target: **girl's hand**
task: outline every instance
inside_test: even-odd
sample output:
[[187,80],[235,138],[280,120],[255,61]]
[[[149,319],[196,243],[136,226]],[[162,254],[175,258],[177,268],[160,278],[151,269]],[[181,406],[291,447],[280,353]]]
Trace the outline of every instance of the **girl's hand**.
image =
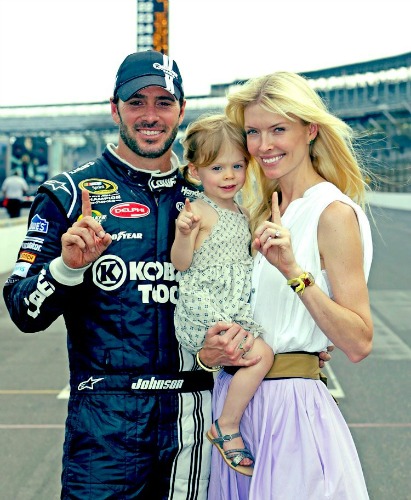
[[200,217],[192,212],[191,204],[188,198],[185,199],[185,204],[184,208],[180,213],[177,219],[176,224],[176,229],[185,236],[190,235],[193,230],[199,225]]

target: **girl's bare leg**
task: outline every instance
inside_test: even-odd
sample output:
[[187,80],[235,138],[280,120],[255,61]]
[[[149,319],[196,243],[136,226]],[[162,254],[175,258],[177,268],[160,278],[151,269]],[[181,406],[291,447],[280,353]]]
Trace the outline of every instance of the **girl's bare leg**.
[[[260,354],[262,358],[260,362],[253,366],[240,368],[233,377],[230,385],[221,415],[217,418],[222,434],[234,434],[238,432],[241,418],[248,404],[252,398],[263,379],[273,364],[274,356],[272,349],[264,342],[262,338],[259,337],[255,339],[252,350],[253,356]],[[241,437],[237,437],[222,445],[225,451],[233,449],[240,449],[244,448],[244,443]],[[248,466],[252,465],[252,461],[245,457],[240,463],[240,465]],[[211,433],[215,438],[218,436],[214,423],[211,428]]]

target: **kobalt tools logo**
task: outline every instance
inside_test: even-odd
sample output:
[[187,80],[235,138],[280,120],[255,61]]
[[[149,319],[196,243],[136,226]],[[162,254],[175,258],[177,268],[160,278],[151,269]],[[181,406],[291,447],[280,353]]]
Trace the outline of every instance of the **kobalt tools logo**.
[[160,390],[181,389],[183,385],[184,381],[183,379],[156,379],[155,377],[151,377],[151,379],[149,380],[139,378],[136,382],[132,383],[131,388],[134,390]]
[[123,260],[115,255],[107,255],[97,260],[93,268],[93,280],[97,286],[104,290],[113,290],[118,288],[125,282],[127,275],[127,269]]
[[125,202],[112,206],[109,212],[116,217],[125,218],[138,218],[147,216],[150,212],[150,208],[145,205],[139,203],[133,202]]
[[170,302],[175,304],[177,300],[177,282],[179,277],[173,265],[168,262],[136,262],[134,261],[126,263],[119,257],[114,255],[104,255],[94,263],[92,270],[93,277],[93,281],[97,287],[107,291],[115,291],[127,281],[137,281],[137,290],[141,297],[141,303],[149,303],[153,301],[159,303],[163,303]]

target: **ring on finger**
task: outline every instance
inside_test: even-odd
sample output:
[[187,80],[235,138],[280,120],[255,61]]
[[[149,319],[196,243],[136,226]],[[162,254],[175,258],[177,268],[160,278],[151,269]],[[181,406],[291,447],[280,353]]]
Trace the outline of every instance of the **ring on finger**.
[[274,235],[274,238],[278,238],[281,237],[281,232],[278,230],[277,229]]

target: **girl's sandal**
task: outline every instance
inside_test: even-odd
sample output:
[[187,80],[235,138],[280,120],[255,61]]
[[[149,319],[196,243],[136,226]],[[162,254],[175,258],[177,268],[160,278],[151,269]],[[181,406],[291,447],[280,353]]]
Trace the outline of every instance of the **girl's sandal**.
[[229,435],[222,435],[222,433],[217,419],[214,423],[217,431],[218,437],[214,438],[209,429],[206,434],[207,437],[212,444],[216,446],[222,457],[229,467],[238,472],[249,477],[253,475],[253,468],[254,464],[249,466],[240,465],[240,463],[245,457],[255,462],[255,460],[250,450],[246,448],[238,449],[233,449],[225,451],[223,448],[223,443],[231,440],[237,437],[241,437],[241,432]]

